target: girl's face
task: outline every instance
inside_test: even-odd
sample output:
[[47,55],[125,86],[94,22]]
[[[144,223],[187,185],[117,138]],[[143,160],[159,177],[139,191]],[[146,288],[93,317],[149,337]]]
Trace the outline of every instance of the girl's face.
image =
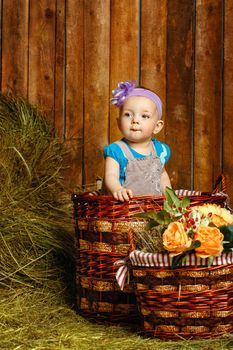
[[139,142],[149,141],[152,137],[152,135],[158,133],[162,129],[163,125],[163,121],[159,118],[157,110],[155,103],[146,97],[140,96],[129,96],[125,101],[122,107],[121,106],[120,117],[117,119],[119,128],[126,139],[132,142],[141,143]]

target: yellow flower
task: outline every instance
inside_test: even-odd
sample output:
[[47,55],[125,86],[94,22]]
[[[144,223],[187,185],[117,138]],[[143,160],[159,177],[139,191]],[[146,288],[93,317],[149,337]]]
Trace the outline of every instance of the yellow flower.
[[224,218],[215,214],[213,214],[212,219],[213,220],[211,220],[214,225],[218,227],[225,225],[226,225],[229,223],[223,219]]
[[210,256],[218,256],[222,254],[223,248],[222,242],[224,237],[222,233],[220,232],[218,228],[214,227],[202,226],[200,226],[194,236],[194,240],[198,240],[201,242],[201,246],[195,249],[196,253],[196,255],[202,258],[206,258]]
[[212,222],[218,227],[224,225],[233,224],[233,216],[230,212],[230,211],[215,204],[204,204],[203,206],[199,206],[198,209],[199,212],[206,217],[209,216]]
[[192,239],[188,236],[183,227],[182,223],[178,222],[173,222],[168,225],[168,228],[164,231],[163,236],[163,244],[166,250],[170,251],[172,253],[171,256],[173,256],[177,255],[181,253],[190,247],[192,243]]

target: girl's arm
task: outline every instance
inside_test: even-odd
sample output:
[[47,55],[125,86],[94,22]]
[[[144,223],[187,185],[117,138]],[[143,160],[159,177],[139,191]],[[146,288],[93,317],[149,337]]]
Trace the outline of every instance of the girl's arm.
[[164,167],[161,174],[160,185],[161,183],[161,190],[164,195],[166,188],[167,187],[171,188],[171,184],[170,179]]
[[112,195],[116,200],[125,201],[127,201],[134,196],[130,189],[126,189],[122,187],[119,181],[119,171],[120,173],[119,163],[111,157],[106,157],[105,162],[105,174],[104,178],[105,186],[107,189]]

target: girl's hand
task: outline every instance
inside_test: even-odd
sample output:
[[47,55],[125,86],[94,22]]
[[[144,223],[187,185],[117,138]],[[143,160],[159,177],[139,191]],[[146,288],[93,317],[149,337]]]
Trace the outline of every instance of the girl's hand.
[[105,164],[105,175],[104,180],[106,189],[111,193],[114,199],[124,202],[125,201],[129,201],[133,196],[132,190],[123,188],[120,183],[119,179],[119,175],[120,171],[119,164],[116,160],[110,157],[106,157]]
[[112,194],[114,198],[114,199],[119,200],[123,202],[125,201],[129,201],[133,196],[132,190],[124,188],[120,188],[120,189],[112,193]]

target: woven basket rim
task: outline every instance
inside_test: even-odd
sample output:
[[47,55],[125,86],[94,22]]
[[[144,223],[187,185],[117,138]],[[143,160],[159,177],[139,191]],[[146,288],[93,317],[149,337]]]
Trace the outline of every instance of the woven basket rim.
[[[117,203],[119,203],[119,201],[115,200],[112,196],[106,195],[97,195],[83,194],[79,194],[74,192],[72,195],[72,199],[75,203],[75,201],[86,199],[84,200],[95,201],[100,200]],[[227,194],[223,192],[216,193],[206,192],[201,192],[201,194],[197,194],[189,195],[187,196],[191,199],[200,198],[206,199],[210,197],[211,198],[221,198],[219,197],[227,198]],[[155,201],[158,200],[162,200],[166,197],[164,195],[160,196],[156,196],[145,195],[141,196],[134,196],[133,198],[126,202],[127,203],[136,202],[134,201],[143,200],[151,200]],[[184,197],[188,195],[178,195],[179,199]]]

